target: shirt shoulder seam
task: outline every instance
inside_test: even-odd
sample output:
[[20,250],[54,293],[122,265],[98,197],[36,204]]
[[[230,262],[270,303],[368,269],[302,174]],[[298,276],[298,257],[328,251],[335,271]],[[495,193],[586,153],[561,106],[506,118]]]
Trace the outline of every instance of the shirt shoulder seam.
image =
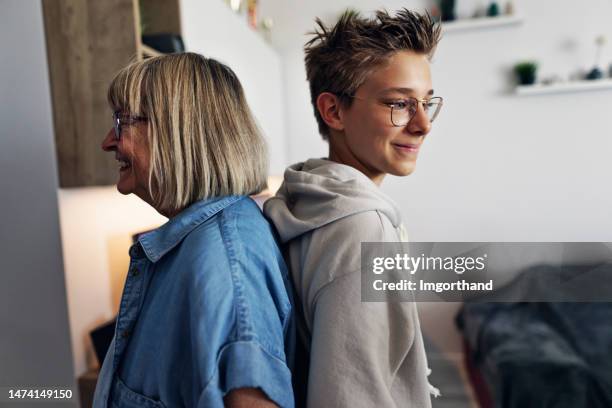
[[233,300],[232,304],[235,312],[235,323],[236,329],[234,341],[257,339],[250,324],[250,315],[243,291],[242,282],[240,275],[240,268],[238,260],[238,253],[241,251],[239,239],[236,238],[236,229],[234,224],[233,226],[234,219],[231,214],[225,211],[220,211],[219,216],[218,223],[223,244],[227,258],[231,276]]

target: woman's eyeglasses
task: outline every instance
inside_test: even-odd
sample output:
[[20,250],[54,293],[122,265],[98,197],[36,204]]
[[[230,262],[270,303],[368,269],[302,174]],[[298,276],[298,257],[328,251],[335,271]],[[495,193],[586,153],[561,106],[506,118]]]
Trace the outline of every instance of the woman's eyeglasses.
[[147,121],[147,118],[142,116],[132,116],[124,114],[120,111],[115,111],[113,114],[113,120],[115,135],[115,140],[118,141],[121,139],[122,125],[132,125],[138,122]]

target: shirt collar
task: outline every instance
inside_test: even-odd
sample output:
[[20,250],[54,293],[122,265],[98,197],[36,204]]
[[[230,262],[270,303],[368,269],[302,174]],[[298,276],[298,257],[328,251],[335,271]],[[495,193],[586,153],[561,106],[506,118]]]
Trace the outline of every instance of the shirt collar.
[[141,235],[138,240],[143,249],[145,254],[150,261],[154,263],[175,247],[194,229],[217,213],[244,197],[245,196],[225,196],[212,198],[196,202],[182,211],[156,230]]

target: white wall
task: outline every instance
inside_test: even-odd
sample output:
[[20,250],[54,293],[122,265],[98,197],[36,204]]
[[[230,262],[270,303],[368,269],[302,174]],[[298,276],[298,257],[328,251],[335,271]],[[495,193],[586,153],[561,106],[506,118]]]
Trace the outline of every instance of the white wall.
[[[612,173],[612,123],[610,119],[612,90],[595,92],[527,97],[512,96],[509,69],[516,61],[528,58],[540,60],[542,74],[560,73],[567,74],[580,68],[589,70],[594,62],[594,37],[606,33],[609,43],[601,60],[612,64],[612,0],[542,0],[536,1],[516,0],[516,12],[526,18],[522,26],[446,34],[439,47],[432,66],[435,93],[445,97],[445,106],[422,150],[416,172],[408,178],[388,178],[382,187],[400,206],[412,241],[612,241],[612,219],[609,215],[612,199],[610,180]],[[348,6],[367,13],[383,6],[390,10],[406,7],[422,11],[427,1],[312,0],[308,2],[280,0],[262,1],[262,15],[270,16],[276,21],[271,42],[281,54],[284,73],[284,97],[286,101],[286,131],[290,163],[327,155],[327,144],[320,139],[312,111],[304,67],[302,47],[307,37],[303,34],[313,29],[315,16],[331,22]],[[419,304],[422,324],[427,335],[444,350],[459,351],[461,346],[452,320],[459,304],[432,304]],[[478,5],[486,5],[489,1],[459,0],[458,15],[467,18]]]
[[181,0],[180,7],[182,33],[187,51],[197,52],[225,63],[237,74],[245,91],[247,100],[268,142],[270,161],[270,174],[281,175],[287,164],[286,157],[284,107],[282,101],[282,85],[281,60],[276,51],[266,43],[262,37],[248,27],[244,15],[240,16],[235,13],[222,0]]
[[[406,180],[391,180],[385,188],[398,199],[404,210],[414,240],[466,241],[612,241],[612,218],[608,216],[612,197],[609,180],[611,174],[612,124],[609,119],[612,91],[607,91],[527,97],[517,97],[508,92],[507,69],[519,59],[535,58],[541,61],[543,73],[568,73],[580,67],[590,68],[594,61],[594,37],[603,32],[612,40],[612,29],[608,16],[612,15],[612,2],[605,0],[591,0],[578,3],[567,0],[520,1],[518,8],[526,20],[522,26],[467,33],[449,33],[442,42],[433,67],[436,90],[446,98],[444,109],[423,151],[416,173]],[[565,49],[565,45],[570,39],[577,44],[574,50]],[[604,61],[612,62],[609,46]]]
[[0,188],[2,195],[0,202],[1,225],[0,230],[0,341],[0,387],[22,388],[32,386],[71,387],[76,400],[78,396],[74,383],[74,379],[58,217],[56,168],[50,95],[47,69],[41,5],[39,0],[2,0],[0,18],[0,149]]

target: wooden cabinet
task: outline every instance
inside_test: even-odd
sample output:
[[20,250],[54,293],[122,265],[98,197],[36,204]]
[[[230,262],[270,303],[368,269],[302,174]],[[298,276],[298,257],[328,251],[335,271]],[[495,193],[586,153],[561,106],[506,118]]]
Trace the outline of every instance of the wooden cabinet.
[[116,72],[130,62],[145,57],[147,48],[142,46],[140,39],[142,28],[148,33],[171,33],[180,34],[179,0],[55,0],[42,0],[52,98],[54,126],[60,187],[77,187],[115,184],[118,174],[118,167],[112,155],[103,152],[100,147],[102,139],[112,127],[111,112],[106,99],[108,85]]

